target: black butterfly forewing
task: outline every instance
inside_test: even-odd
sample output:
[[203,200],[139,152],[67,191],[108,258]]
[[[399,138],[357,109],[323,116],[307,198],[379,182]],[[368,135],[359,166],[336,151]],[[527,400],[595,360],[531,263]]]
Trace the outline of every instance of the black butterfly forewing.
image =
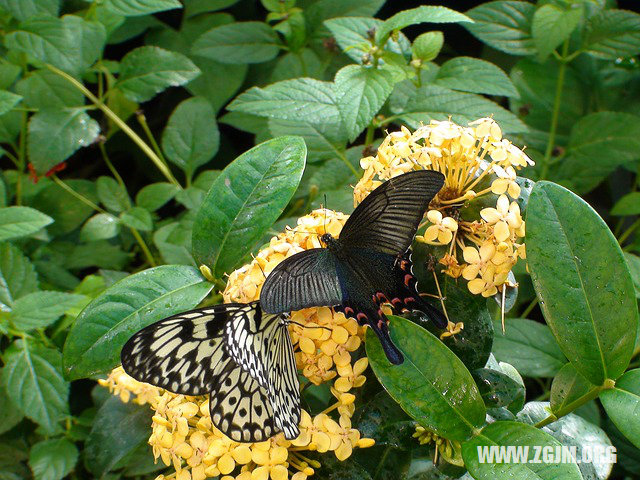
[[[419,296],[411,272],[399,271],[398,262],[404,259],[428,204],[443,185],[444,177],[439,172],[423,170],[406,173],[389,180],[370,193],[355,210],[343,228],[339,239],[328,238],[327,248],[313,249],[299,253],[279,263],[267,278],[261,292],[261,302],[265,311],[275,313],[301,309],[312,306],[335,306],[349,316],[355,317],[361,324],[369,324],[378,336],[390,361],[396,364],[402,362],[402,356],[389,337],[386,320],[379,307],[382,297],[401,298],[403,307],[429,310]],[[435,322],[441,325],[442,314],[438,313]],[[407,281],[406,274],[411,274],[413,281]],[[414,297],[414,302],[403,302]]]

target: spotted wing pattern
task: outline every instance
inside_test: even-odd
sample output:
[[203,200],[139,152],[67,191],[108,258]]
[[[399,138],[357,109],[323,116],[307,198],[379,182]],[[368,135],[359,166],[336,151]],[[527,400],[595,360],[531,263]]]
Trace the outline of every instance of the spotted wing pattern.
[[[277,349],[272,353],[269,349],[261,349],[255,357],[251,354],[246,358],[256,358],[253,363],[247,362],[240,367],[230,352],[239,348],[229,348],[224,330],[231,325],[239,332],[254,325],[279,326],[282,316],[265,316],[269,320],[263,322],[259,302],[247,304],[226,304],[185,312],[160,321],[139,331],[123,347],[121,358],[124,370],[134,378],[179,394],[192,395],[210,394],[210,411],[213,424],[231,439],[240,442],[257,442],[265,440],[283,430],[288,439],[297,437],[300,409],[298,381],[290,338],[285,323],[283,328],[269,328],[260,330],[268,347]],[[285,385],[293,384],[295,388],[281,390],[283,378],[278,376],[278,372],[289,377]],[[263,372],[260,379],[253,376],[253,372]],[[286,361],[285,366],[272,364],[278,361]],[[257,338],[253,332],[246,338]],[[284,348],[284,353],[275,351]],[[255,370],[248,365],[256,365]]]

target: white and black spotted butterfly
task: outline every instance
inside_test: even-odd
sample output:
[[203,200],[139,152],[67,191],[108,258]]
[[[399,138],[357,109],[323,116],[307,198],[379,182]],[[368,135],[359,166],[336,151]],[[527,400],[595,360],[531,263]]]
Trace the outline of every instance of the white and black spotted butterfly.
[[231,439],[240,442],[255,442],[264,441],[282,430],[288,440],[299,435],[300,407],[300,391],[293,350],[285,316],[262,313],[259,301],[246,304],[223,304],[178,314],[148,326],[132,336],[122,349],[121,358],[124,370],[135,379],[184,395],[210,395],[210,411],[212,423]]

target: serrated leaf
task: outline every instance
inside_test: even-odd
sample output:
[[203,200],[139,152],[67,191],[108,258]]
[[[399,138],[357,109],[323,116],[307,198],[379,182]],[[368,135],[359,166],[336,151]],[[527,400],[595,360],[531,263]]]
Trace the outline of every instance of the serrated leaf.
[[141,16],[182,7],[182,4],[177,0],[105,0],[105,7],[114,13],[125,16]]
[[[31,203],[32,206],[53,218],[54,222],[47,230],[50,234],[55,236],[68,233],[78,227],[94,212],[93,208],[87,205],[65,190],[57,184],[49,181],[38,193]],[[65,180],[66,184],[76,192],[93,202],[97,202],[95,183],[87,180],[75,179]]]
[[43,15],[47,15],[57,17],[60,5],[60,0],[0,0],[0,7],[9,12],[12,16],[21,21],[25,20],[31,17]]
[[150,231],[153,227],[153,221],[149,211],[141,207],[133,207],[122,213],[120,217],[122,224],[135,229],[143,231]]
[[31,108],[43,109],[52,108],[60,109],[68,107],[78,107],[84,105],[84,96],[67,80],[61,76],[47,70],[38,70],[31,73],[16,84],[16,91],[24,97],[24,103]]
[[349,140],[353,141],[366,127],[378,112],[383,105],[393,89],[393,76],[389,71],[382,69],[368,68],[355,65],[350,65],[337,72],[334,80],[336,100],[344,126],[346,127]]
[[221,10],[231,6],[238,2],[240,0],[183,0],[185,7],[185,18],[193,17],[201,13],[211,12]]
[[632,192],[625,195],[618,200],[612,208],[609,214],[616,216],[627,216],[636,215],[640,214],[640,192]]
[[640,148],[640,116],[621,112],[596,112],[585,116],[579,119],[572,128],[566,154],[554,178],[570,181],[575,190],[582,193],[590,191],[619,166],[630,163],[638,159],[638,152]]
[[536,53],[535,47],[531,33],[531,25],[536,8],[533,4],[523,1],[494,1],[488,3],[484,3],[466,12],[469,17],[474,20],[473,24],[465,23],[464,27],[484,43],[494,48],[513,55],[531,55]]
[[521,375],[532,377],[553,377],[567,363],[566,359],[553,335],[547,326],[532,320],[517,318],[509,318],[506,322],[505,334],[503,334],[498,321],[496,324],[493,351],[496,358],[500,361],[506,362],[514,366]]
[[577,5],[575,8],[564,9],[558,6],[551,4],[546,4],[537,9],[533,17],[531,29],[534,43],[538,51],[539,58],[543,60],[562,43],[567,40],[582,18],[582,7]]
[[160,208],[172,199],[180,190],[178,186],[167,182],[159,182],[157,183],[149,184],[142,188],[136,195],[136,204],[141,207],[146,209],[152,212]]
[[448,23],[473,22],[473,20],[461,13],[442,6],[421,6],[419,7],[402,11],[385,20],[381,27],[377,30],[375,40],[378,45],[383,45],[394,30],[400,30],[408,26],[424,23]]
[[23,331],[27,331],[48,326],[52,324],[68,310],[72,308],[85,299],[84,295],[53,291],[38,291],[26,295],[20,298],[15,301],[9,317],[14,326]]
[[503,131],[507,131],[512,133],[523,132],[527,130],[526,126],[514,115],[495,103],[483,97],[474,94],[457,92],[440,86],[432,85],[426,85],[417,89],[406,101],[406,105],[402,108],[395,108],[394,112],[412,128],[417,128],[433,119],[442,121],[450,119],[458,124],[465,125],[472,121],[482,117],[493,117],[500,125]]
[[43,174],[72,155],[78,149],[89,145],[95,140],[100,132],[100,128],[97,122],[88,116],[83,109],[69,109],[65,110],[49,110],[41,111],[31,116],[28,127],[27,147],[30,160],[38,174]]
[[119,231],[119,223],[117,218],[110,214],[99,213],[90,218],[83,226],[79,236],[82,241],[92,241],[110,239],[117,235]]
[[14,93],[4,90],[0,90],[0,116],[6,113],[9,111],[21,101],[23,97]]
[[[24,419],[24,415],[20,409],[12,402],[7,393],[4,384],[0,382],[0,435],[10,430]],[[0,459],[0,472],[1,470],[2,463]]]
[[238,22],[213,28],[200,36],[193,45],[191,53],[223,63],[241,64],[266,62],[276,57],[280,49],[280,44],[277,34],[270,26],[262,22],[250,21],[252,22]]
[[9,243],[0,243],[0,302],[8,307],[12,306],[15,300],[38,289],[38,283],[37,275],[33,266],[27,257],[23,255],[19,249]]
[[76,465],[79,454],[77,447],[69,441],[63,438],[46,440],[37,443],[32,446],[29,455],[29,465],[34,475],[35,480],[60,480],[70,473]]
[[81,74],[96,61],[102,52],[106,39],[106,32],[102,24],[98,22],[84,20],[80,17],[72,15],[66,15],[61,18],[49,16],[32,17],[20,24],[19,28],[5,36],[5,43],[8,48],[23,52],[30,56],[70,73]]
[[102,176],[98,178],[96,183],[97,187],[97,194],[100,201],[107,209],[118,213],[128,209],[130,205],[130,201],[127,193],[117,181],[111,177]]
[[29,207],[13,206],[9,207],[0,208],[0,241],[31,235],[53,222],[53,219],[37,210]]
[[57,350],[32,344],[27,340],[17,340],[4,355],[5,365],[2,370],[2,381],[11,401],[21,409],[25,415],[40,425],[45,432],[53,433],[58,430],[58,422],[64,414],[68,412],[67,398],[69,391],[69,384],[62,378],[62,355]]
[[216,278],[222,278],[223,273],[230,273],[281,214],[296,190],[304,169],[306,156],[306,146],[300,137],[286,136],[276,138],[263,143],[244,153],[227,166],[215,180],[197,214],[193,232],[193,254],[198,265],[205,264],[211,268]]
[[434,83],[450,89],[490,95],[500,95],[510,97],[518,97],[518,92],[508,76],[497,66],[489,62],[480,59],[469,57],[456,57],[442,64],[435,77]]
[[[617,379],[627,367],[633,350],[638,324],[638,313],[633,283],[618,243],[606,224],[586,202],[568,190],[550,182],[538,181],[532,191],[527,207],[527,259],[532,279],[544,316],[563,352],[579,372],[593,384],[600,385],[607,379]],[[608,321],[612,311],[616,311],[616,322]]]
[[600,399],[607,413],[611,418],[614,423],[620,430],[636,447],[640,448],[640,369],[635,369],[627,372],[617,380],[614,388],[601,392]]
[[[138,405],[132,402],[124,403],[117,397],[109,395],[108,399],[104,402],[97,412],[89,435],[87,439],[84,454],[87,460],[87,469],[97,477],[102,478],[115,467],[121,460],[134,451],[149,439],[152,410],[146,405]],[[128,431],[126,435],[122,435],[122,429],[125,424]]]
[[391,337],[394,343],[403,353],[405,360],[401,365],[390,365],[376,335],[367,328],[366,341],[367,356],[374,372],[387,391],[411,417],[428,429],[446,438],[461,441],[470,437],[485,421],[485,408],[477,388],[469,372],[459,359],[433,335],[421,327],[401,317],[390,316]]
[[376,12],[380,9],[385,2],[384,0],[319,0],[308,6],[304,11],[309,30],[317,35],[323,32],[313,32],[326,20],[341,17],[373,17]]
[[158,47],[144,46],[132,50],[123,57],[120,64],[120,74],[115,86],[124,93],[128,99],[138,102],[144,102],[151,99],[157,94],[169,87],[184,85],[198,76],[201,72],[190,59],[180,53],[168,51]]
[[192,97],[179,104],[171,115],[162,135],[162,148],[168,159],[183,170],[188,178],[191,179],[195,170],[210,161],[218,150],[220,136],[215,117],[215,113],[210,103],[202,97]]
[[212,285],[204,281],[196,268],[176,265],[165,265],[134,274],[114,284],[97,297],[81,312],[68,335],[64,348],[64,363],[65,373],[69,378],[74,379],[105,372],[119,363],[119,355],[120,349],[131,335],[145,326],[176,313],[195,308],[211,289]]
[[308,78],[299,78],[275,83],[263,88],[253,87],[238,96],[226,108],[231,111],[237,111],[266,117],[286,120],[303,121],[311,123],[340,123],[340,114],[335,102],[334,86],[330,83]]
[[345,130],[340,123],[336,124],[330,123],[325,124],[286,120],[272,119],[268,119],[268,130],[273,137],[288,135],[295,135],[303,138],[307,147],[307,164],[323,160],[335,158],[341,158],[344,154],[346,148],[347,138]]
[[640,53],[640,15],[631,11],[610,9],[612,10],[605,10],[590,18],[587,24],[585,36],[585,48],[589,54],[601,58],[612,60],[622,57],[630,57]]
[[434,60],[440,52],[444,44],[444,34],[440,31],[432,31],[430,32],[426,32],[416,37],[412,45],[412,49],[413,57],[420,60],[424,63]]

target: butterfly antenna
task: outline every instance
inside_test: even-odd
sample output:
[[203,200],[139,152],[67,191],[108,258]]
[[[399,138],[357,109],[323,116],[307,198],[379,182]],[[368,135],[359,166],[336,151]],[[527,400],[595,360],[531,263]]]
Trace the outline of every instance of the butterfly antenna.
[[325,234],[326,232],[326,226],[327,214],[326,216],[327,208],[327,203],[326,192],[324,195],[324,218],[323,229]]
[[505,333],[505,310],[506,292],[506,288],[507,288],[506,284],[503,284],[502,288],[501,309],[501,323],[503,336]]
[[257,261],[256,262],[256,263],[261,271],[265,279],[267,278],[265,273],[259,262],[258,262],[256,257],[252,254],[251,255],[252,259]]
[[293,324],[299,326],[303,328],[321,328],[326,330],[331,331],[331,329],[327,327],[323,326],[312,326],[301,324],[301,323],[290,320],[288,322],[289,324]]

